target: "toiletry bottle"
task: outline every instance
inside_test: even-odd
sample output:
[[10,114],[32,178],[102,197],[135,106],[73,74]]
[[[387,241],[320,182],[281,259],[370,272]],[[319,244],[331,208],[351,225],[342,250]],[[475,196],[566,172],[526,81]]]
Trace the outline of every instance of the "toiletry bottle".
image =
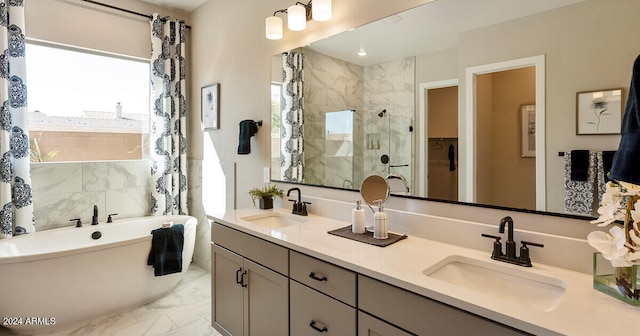
[[383,209],[382,204],[382,200],[379,200],[379,204],[378,211],[374,215],[374,232],[373,237],[376,239],[387,239],[388,237],[387,216]]
[[363,234],[365,231],[365,211],[361,206],[361,201],[357,199],[356,204],[356,208],[352,210],[352,232],[356,234]]

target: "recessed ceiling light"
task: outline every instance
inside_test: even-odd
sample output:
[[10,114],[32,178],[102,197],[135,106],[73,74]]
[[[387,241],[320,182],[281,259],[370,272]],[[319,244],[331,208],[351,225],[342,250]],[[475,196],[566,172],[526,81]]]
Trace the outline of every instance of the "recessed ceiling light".
[[367,52],[363,50],[360,50],[357,54],[357,55],[362,57],[367,55]]

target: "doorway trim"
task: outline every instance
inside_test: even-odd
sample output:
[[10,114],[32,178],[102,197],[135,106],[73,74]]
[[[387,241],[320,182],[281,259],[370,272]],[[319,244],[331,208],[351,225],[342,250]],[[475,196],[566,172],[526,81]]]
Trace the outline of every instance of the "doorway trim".
[[546,179],[545,132],[545,55],[540,55],[523,58],[466,68],[465,83],[465,108],[462,112],[465,123],[461,130],[461,143],[460,147],[464,149],[464,157],[463,164],[465,170],[463,174],[465,183],[459,185],[460,200],[466,202],[476,202],[476,177],[475,170],[476,142],[476,76],[496,72],[535,66],[536,94],[536,180],[536,211],[546,211]]
[[418,166],[417,192],[422,197],[428,197],[428,179],[427,175],[428,159],[428,151],[427,147],[428,133],[428,117],[429,113],[428,108],[428,90],[442,88],[457,86],[459,85],[459,79],[451,79],[431,82],[421,83],[419,85],[419,111],[417,123],[418,125],[418,134],[416,135],[422,139],[416,139],[419,145],[418,150],[420,154],[420,163]]

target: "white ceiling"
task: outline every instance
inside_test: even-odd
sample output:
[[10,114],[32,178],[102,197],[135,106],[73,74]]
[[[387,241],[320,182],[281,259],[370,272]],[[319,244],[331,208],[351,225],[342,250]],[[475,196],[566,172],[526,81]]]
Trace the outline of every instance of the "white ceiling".
[[[361,65],[378,64],[387,61],[457,47],[459,33],[474,29],[531,15],[537,13],[581,2],[586,0],[442,0],[438,0],[415,8],[334,36],[312,43],[309,48],[318,52]],[[361,49],[368,53],[364,58],[356,55]]]
[[208,0],[141,0],[141,1],[149,3],[156,5],[173,9],[179,9],[187,12],[191,12]]

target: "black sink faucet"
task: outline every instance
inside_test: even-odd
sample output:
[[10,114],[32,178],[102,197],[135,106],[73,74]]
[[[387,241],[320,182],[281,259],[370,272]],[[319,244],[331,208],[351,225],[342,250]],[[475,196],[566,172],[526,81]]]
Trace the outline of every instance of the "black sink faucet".
[[513,219],[509,216],[502,218],[499,224],[499,233],[504,233],[505,225],[507,226],[507,233],[506,250],[504,254],[502,252],[501,242],[500,241],[502,237],[485,234],[481,234],[484,237],[495,239],[493,250],[491,257],[492,259],[517,265],[527,267],[531,267],[532,265],[529,255],[529,250],[528,246],[544,247],[545,245],[526,241],[521,241],[522,245],[520,249],[520,257],[516,256],[516,244],[514,240],[514,226]]
[[98,209],[97,205],[94,205],[93,210],[92,222],[91,225],[97,225],[98,223]]
[[499,224],[499,233],[504,233],[506,223],[507,227],[507,232],[508,234],[506,244],[506,254],[505,252],[507,258],[516,258],[516,244],[514,240],[513,223],[513,219],[509,216],[505,216],[507,217],[502,218]]
[[289,201],[293,202],[292,214],[300,215],[302,216],[306,216],[308,215],[307,208],[307,204],[312,204],[309,202],[303,202],[301,198],[301,191],[299,188],[295,187],[288,189],[286,196],[289,197],[291,192],[293,191],[297,191],[298,195],[297,200],[295,200],[289,199]]

